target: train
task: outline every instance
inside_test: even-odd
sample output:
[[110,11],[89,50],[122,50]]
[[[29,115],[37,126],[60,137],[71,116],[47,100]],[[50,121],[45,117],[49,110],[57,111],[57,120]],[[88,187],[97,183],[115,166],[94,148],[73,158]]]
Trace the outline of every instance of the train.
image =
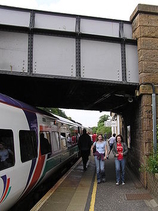
[[67,139],[67,134],[73,131],[69,131],[73,129],[74,134],[79,134],[82,130],[82,125],[65,119],[29,105],[25,103],[0,93],[0,210],[3,211],[9,210],[13,205],[25,197],[38,186],[51,176],[61,167],[72,160],[79,157],[79,151],[77,143],[77,139],[68,146]]

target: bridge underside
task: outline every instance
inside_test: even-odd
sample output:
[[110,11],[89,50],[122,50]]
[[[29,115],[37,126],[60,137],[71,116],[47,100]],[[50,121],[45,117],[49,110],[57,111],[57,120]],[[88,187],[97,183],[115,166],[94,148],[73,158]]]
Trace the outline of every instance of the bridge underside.
[[75,80],[70,79],[58,78],[51,78],[35,77],[5,74],[0,74],[0,88],[1,92],[15,98],[30,104],[34,106],[43,107],[71,108],[72,109],[96,110],[101,111],[112,111],[117,113],[121,113],[127,109],[133,104],[132,100],[134,100],[135,91],[137,84],[130,85],[123,83],[113,83],[106,81],[98,82],[94,81],[80,80],[75,79]]

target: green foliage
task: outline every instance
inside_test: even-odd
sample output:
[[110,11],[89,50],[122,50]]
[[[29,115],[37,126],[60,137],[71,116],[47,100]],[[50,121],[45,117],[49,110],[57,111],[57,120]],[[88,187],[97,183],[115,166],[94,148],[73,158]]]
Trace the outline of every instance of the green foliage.
[[154,155],[156,156],[149,156],[148,160],[147,161],[147,171],[153,173],[158,173],[158,154]]
[[65,112],[58,108],[49,108],[47,107],[43,108],[45,107],[41,107],[39,108],[47,112],[52,113],[65,118],[69,119],[71,119],[67,117],[65,113]]
[[140,171],[144,171],[155,174],[156,173],[158,173],[158,153],[155,155],[151,155],[147,158],[146,165],[142,165],[140,169]]
[[[155,174],[156,173],[158,173],[158,148],[157,146],[157,150],[155,155],[154,153],[147,158],[146,165],[141,165],[141,168],[138,170],[143,171],[144,171]],[[158,138],[158,124],[157,126],[157,140]]]
[[92,133],[97,133],[97,127],[92,127]]
[[98,127],[100,123],[101,125],[103,123],[104,125],[104,121],[107,121],[109,116],[108,115],[104,115],[102,116],[101,116],[99,120],[98,125]]
[[105,115],[101,116],[98,122],[98,126],[96,130],[96,133],[99,134],[103,134],[103,136],[106,132],[108,138],[109,136],[110,138],[111,132],[111,127],[106,127],[104,126],[104,122],[107,121],[107,120],[109,116],[108,115]]
[[104,134],[105,133],[105,129],[106,129],[104,125],[104,122],[98,122],[97,134],[101,134],[99,133]]

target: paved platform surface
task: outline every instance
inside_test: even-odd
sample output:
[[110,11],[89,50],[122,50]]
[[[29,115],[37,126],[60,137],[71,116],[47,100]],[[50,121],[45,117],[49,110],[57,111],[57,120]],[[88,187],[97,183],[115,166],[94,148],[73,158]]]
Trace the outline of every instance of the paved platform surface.
[[83,167],[81,159],[77,162],[76,166],[71,168],[69,172],[67,172],[65,176],[61,178],[61,179],[43,198],[30,210],[33,211],[38,211],[36,210],[43,211],[83,211],[87,208],[89,211],[89,206],[91,197],[89,197],[91,194],[94,180],[95,170],[95,166],[92,158],[91,156],[87,171],[83,171]]
[[107,180],[106,183],[102,183],[98,185],[97,184],[97,188],[95,200],[94,211],[102,211],[100,210],[109,211],[158,211],[158,199],[154,198],[146,189],[145,190],[139,181],[131,171],[127,168],[126,171],[126,178],[125,185],[122,185],[116,186],[115,177],[115,173],[114,158],[111,152],[109,159],[109,160],[105,161],[105,165],[106,175]]
[[97,184],[96,177],[95,169],[95,165],[93,156],[90,157],[90,161],[88,165],[87,171],[83,171],[83,168],[81,158],[78,162],[74,168],[69,171],[65,177],[61,179],[58,184],[49,191],[41,200],[31,211],[38,211],[36,210],[45,211],[83,211],[146,211],[158,211],[158,199],[153,197],[141,184],[127,167],[126,174],[126,184],[122,185],[116,186],[115,181],[115,173],[114,158],[112,154],[111,154],[108,160],[105,161],[106,179],[108,180],[104,183]]

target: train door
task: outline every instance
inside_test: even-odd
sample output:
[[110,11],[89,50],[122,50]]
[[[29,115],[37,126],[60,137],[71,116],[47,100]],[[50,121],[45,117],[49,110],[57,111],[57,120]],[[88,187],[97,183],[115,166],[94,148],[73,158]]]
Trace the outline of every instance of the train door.
[[61,148],[60,139],[59,132],[54,130],[55,131],[51,131],[51,141],[52,145],[53,161],[54,165],[58,165],[61,161]]
[[51,133],[52,141],[52,145],[53,153],[55,154],[59,152],[60,150],[60,140],[59,133],[56,131],[52,131]]

